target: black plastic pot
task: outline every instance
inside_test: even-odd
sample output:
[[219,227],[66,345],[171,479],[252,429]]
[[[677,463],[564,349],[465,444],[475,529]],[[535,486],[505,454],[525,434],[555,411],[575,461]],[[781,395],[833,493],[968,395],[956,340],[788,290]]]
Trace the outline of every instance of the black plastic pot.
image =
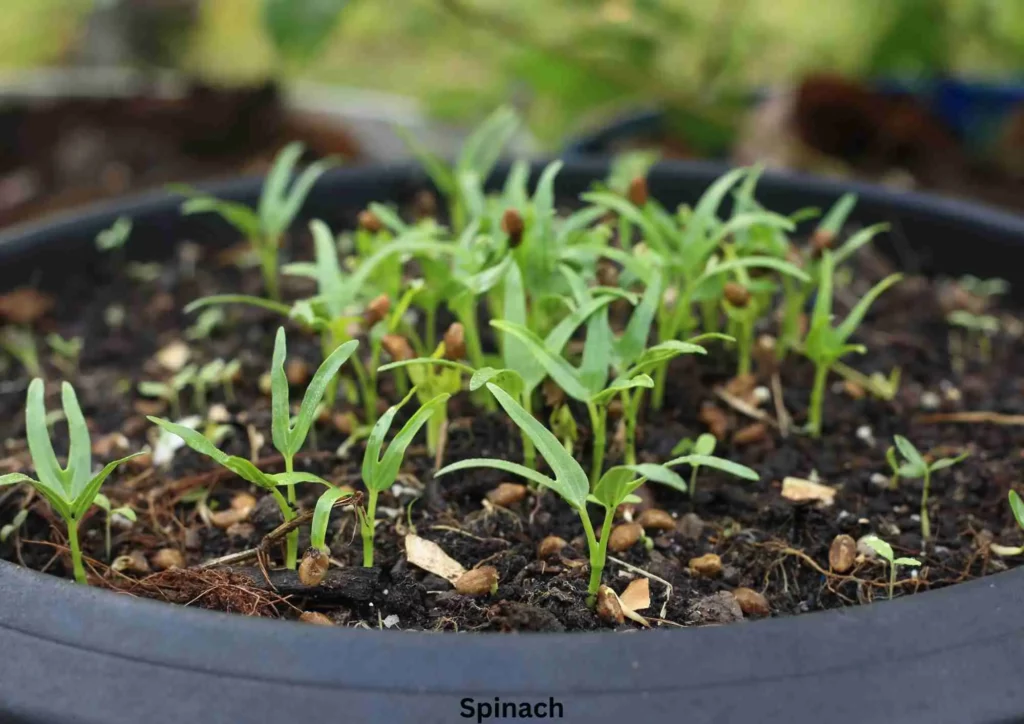
[[[562,720],[576,722],[878,722],[998,722],[1024,719],[1024,570],[870,606],[723,627],[622,634],[451,635],[331,629],[188,610],[91,589],[0,562],[0,719],[47,722],[443,722],[476,721],[474,705],[500,702],[561,705]],[[860,221],[893,221],[901,254],[928,270],[996,274],[1023,285],[1024,220],[956,202],[856,186]],[[204,241],[225,234],[215,222],[178,216],[176,201],[156,195],[84,213],[0,238],[0,289],[38,270],[49,286],[88,266],[94,234],[122,214],[135,219],[134,242],[155,253],[182,238]],[[423,180],[418,172],[398,169],[335,171],[317,186],[306,212],[340,224],[370,200],[407,199]],[[759,192],[768,207],[781,211],[828,203],[849,186],[790,176],[767,175]],[[665,165],[651,173],[651,192],[667,203],[691,201],[723,168],[711,165]],[[569,199],[605,172],[601,164],[573,163],[560,176],[559,191]],[[240,181],[217,190],[234,198],[254,198],[257,181]]]

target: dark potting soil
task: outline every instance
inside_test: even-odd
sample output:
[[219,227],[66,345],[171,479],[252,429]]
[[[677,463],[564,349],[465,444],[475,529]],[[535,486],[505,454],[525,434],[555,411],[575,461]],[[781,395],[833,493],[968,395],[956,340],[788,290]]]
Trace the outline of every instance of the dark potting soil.
[[[863,550],[842,574],[830,567],[829,550],[836,536],[876,534],[924,565],[899,575],[894,595],[907,596],[1005,570],[1021,560],[992,555],[989,544],[1019,545],[1022,541],[1005,502],[1008,490],[1022,478],[1024,415],[1024,365],[1019,319],[1008,311],[986,362],[972,345],[951,359],[944,306],[950,283],[911,277],[881,297],[858,334],[869,353],[845,360],[864,373],[902,368],[902,382],[893,401],[879,400],[834,375],[826,401],[824,436],[818,441],[801,434],[813,371],[808,361],[790,356],[778,372],[782,400],[749,394],[744,412],[722,399],[723,386],[742,398],[751,388],[734,379],[735,353],[713,346],[706,358],[678,358],[671,366],[665,410],[647,412],[640,431],[639,458],[662,463],[679,440],[713,429],[721,440],[715,453],[755,468],[762,478],[754,484],[702,469],[694,498],[648,483],[633,516],[650,507],[669,512],[676,524],[611,555],[603,580],[620,593],[631,579],[649,575],[652,606],[640,612],[655,625],[678,626],[724,623],[760,615],[781,616],[885,600],[888,576],[882,564]],[[114,522],[111,558],[104,551],[105,515],[95,507],[83,525],[83,544],[93,584],[131,595],[251,615],[294,618],[304,611],[321,611],[337,625],[454,631],[575,631],[609,627],[585,604],[588,566],[579,518],[551,492],[533,493],[505,508],[484,501],[486,494],[509,477],[495,471],[467,471],[433,481],[434,463],[423,446],[412,446],[397,486],[381,498],[374,569],[363,569],[357,520],[349,508],[334,511],[328,538],[334,563],[320,587],[305,587],[291,571],[271,570],[267,579],[253,561],[226,567],[196,568],[206,560],[255,547],[281,520],[273,500],[185,447],[166,466],[154,466],[151,455],[130,462],[103,489],[115,505],[129,505],[138,513],[135,525]],[[185,246],[148,281],[132,280],[111,256],[95,274],[71,278],[56,297],[0,297],[7,314],[44,302],[32,315],[40,339],[50,332],[86,340],[78,371],[60,371],[41,342],[50,410],[59,407],[58,379],[72,380],[92,431],[96,461],[115,459],[156,441],[145,414],[169,414],[164,404],[137,396],[137,383],[169,376],[153,356],[180,339],[196,318],[181,311],[190,300],[217,292],[261,293],[258,272],[240,269],[220,252]],[[219,446],[229,453],[256,459],[271,473],[283,466],[269,442],[270,398],[260,390],[260,376],[268,371],[278,318],[260,309],[229,307],[224,322],[209,337],[190,342],[191,361],[239,358],[243,370],[230,403],[219,388],[209,393],[231,431]],[[70,576],[63,526],[40,497],[24,486],[0,489],[0,525],[27,507],[27,521],[0,545],[0,557],[56,576]],[[482,412],[465,393],[452,400],[445,463],[473,456],[522,459],[518,432],[503,414]],[[343,403],[317,426],[296,466],[358,490],[362,443],[336,455],[347,436],[346,410],[359,408]],[[885,454],[894,434],[903,434],[932,458],[971,452],[963,463],[933,475],[931,498],[932,543],[923,549],[918,514],[922,482],[902,480],[891,488]],[[403,538],[410,531],[434,542],[468,569],[485,563],[498,569],[497,593],[478,597],[459,595],[447,581],[411,566],[404,557]],[[0,384],[0,472],[33,472],[24,435],[24,395],[29,376],[13,364]],[[890,269],[870,251],[859,255],[851,282],[837,294],[837,312]],[[782,496],[782,481],[789,476],[822,481],[836,491],[832,504],[793,501]],[[288,354],[311,374],[319,362],[319,343],[292,326]],[[258,500],[247,516],[231,521],[218,516],[249,494]],[[717,554],[722,568],[710,578],[691,568],[691,559]],[[568,544],[541,561],[537,544],[553,534]],[[289,299],[311,294],[308,282],[284,276]],[[582,424],[578,458],[589,465],[588,430]],[[312,509],[317,489],[299,490],[300,508]],[[308,238],[293,238],[295,257],[308,257]],[[745,596],[743,614],[732,592],[750,588],[764,598]],[[199,413],[188,390],[182,394],[184,414]],[[778,425],[780,407],[794,418],[787,431]],[[609,465],[619,456],[612,421]],[[394,400],[387,374],[382,374],[382,396]],[[995,413],[982,421],[963,412]],[[768,374],[755,385],[773,388]],[[293,387],[293,403],[305,386]]]

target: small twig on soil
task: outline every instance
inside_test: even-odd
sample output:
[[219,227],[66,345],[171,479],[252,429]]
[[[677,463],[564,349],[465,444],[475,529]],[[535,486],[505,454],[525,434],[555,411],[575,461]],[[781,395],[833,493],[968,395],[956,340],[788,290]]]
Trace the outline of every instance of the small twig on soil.
[[[270,546],[282,540],[293,530],[311,521],[314,515],[315,510],[309,510],[301,513],[291,520],[284,522],[265,535],[257,547],[234,553],[204,562],[195,568],[202,570],[224,565],[239,563],[254,559],[260,560],[260,568],[264,567],[263,558]],[[335,506],[359,505],[362,498],[362,493],[358,491],[352,496],[335,501]],[[270,584],[269,574],[265,574],[266,580]]]
[[939,413],[917,416],[911,421],[920,424],[955,423],[966,423],[970,424],[983,423],[1012,426],[1024,426],[1024,415],[1014,415],[1004,414],[988,411],[966,411],[954,413]]
[[664,602],[659,614],[662,620],[666,617],[667,605],[673,593],[673,586],[666,580],[651,573],[612,556],[608,556],[608,559],[624,567],[625,568],[638,574],[661,583],[666,587]]
[[783,388],[780,373],[777,371],[772,374],[771,381],[772,394],[779,428],[781,437],[787,438],[790,432],[790,428],[792,423],[792,419],[785,406],[783,395]]
[[769,415],[749,404],[722,388],[714,388],[714,394],[735,410],[752,418],[765,423],[777,429],[779,428],[779,424]]

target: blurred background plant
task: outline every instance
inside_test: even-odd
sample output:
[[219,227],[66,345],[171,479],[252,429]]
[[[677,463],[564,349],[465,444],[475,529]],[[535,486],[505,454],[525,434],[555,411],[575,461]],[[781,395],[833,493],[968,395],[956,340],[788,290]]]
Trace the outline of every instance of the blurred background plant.
[[[210,125],[245,108],[248,137],[268,123],[251,121],[252,113],[305,82],[342,88],[349,105],[380,104],[384,97],[357,93],[387,93],[389,114],[407,117],[411,108],[433,123],[467,126],[501,103],[512,102],[524,115],[540,150],[558,150],[569,139],[640,109],[658,109],[656,131],[630,135],[623,144],[653,144],[667,156],[727,156],[834,172],[851,167],[881,173],[908,166],[912,179],[928,175],[913,167],[918,156],[968,145],[957,100],[934,85],[949,78],[1009,82],[988,106],[1001,104],[999,132],[989,130],[979,154],[1017,177],[1024,175],[1024,92],[1014,85],[1024,67],[1024,3],[999,0],[832,0],[823,4],[794,0],[723,0],[715,3],[651,0],[393,0],[5,0],[6,21],[0,29],[0,68],[9,80],[41,68],[134,68],[150,79],[172,70],[205,90],[201,107]],[[383,154],[356,134],[342,145],[348,157],[372,160]],[[324,135],[325,128],[304,123],[258,139],[268,147],[285,136]],[[310,144],[313,155],[338,151],[338,139]],[[437,145],[442,152],[452,145],[444,138]],[[607,143],[600,152],[622,150]],[[908,91],[921,102],[906,103]]]

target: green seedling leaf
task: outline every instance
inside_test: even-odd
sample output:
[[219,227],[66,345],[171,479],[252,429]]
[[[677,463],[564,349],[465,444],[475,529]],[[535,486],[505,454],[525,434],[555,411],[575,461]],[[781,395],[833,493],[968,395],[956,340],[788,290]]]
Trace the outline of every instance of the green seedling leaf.
[[894,435],[894,441],[900,453],[906,461],[911,471],[913,471],[913,477],[922,477],[929,467],[923,457],[908,439],[899,435]]
[[523,392],[524,385],[522,377],[512,369],[498,369],[491,367],[485,367],[474,372],[469,383],[469,389],[474,392],[489,383],[494,383],[515,398],[520,398]]
[[679,457],[664,463],[665,467],[684,464],[694,466],[710,467],[730,474],[740,478],[755,481],[760,479],[757,472],[744,465],[711,455],[691,454]]
[[331,487],[318,498],[311,523],[311,532],[310,545],[324,553],[329,551],[326,541],[326,533],[331,511],[339,501],[344,502],[352,497],[352,491]]
[[888,562],[893,562],[894,554],[892,547],[886,542],[875,536],[868,536],[863,539],[863,542],[873,549],[876,553]]
[[1014,489],[1009,492],[1009,502],[1011,510],[1018,525],[1024,531],[1024,501],[1021,497]]

